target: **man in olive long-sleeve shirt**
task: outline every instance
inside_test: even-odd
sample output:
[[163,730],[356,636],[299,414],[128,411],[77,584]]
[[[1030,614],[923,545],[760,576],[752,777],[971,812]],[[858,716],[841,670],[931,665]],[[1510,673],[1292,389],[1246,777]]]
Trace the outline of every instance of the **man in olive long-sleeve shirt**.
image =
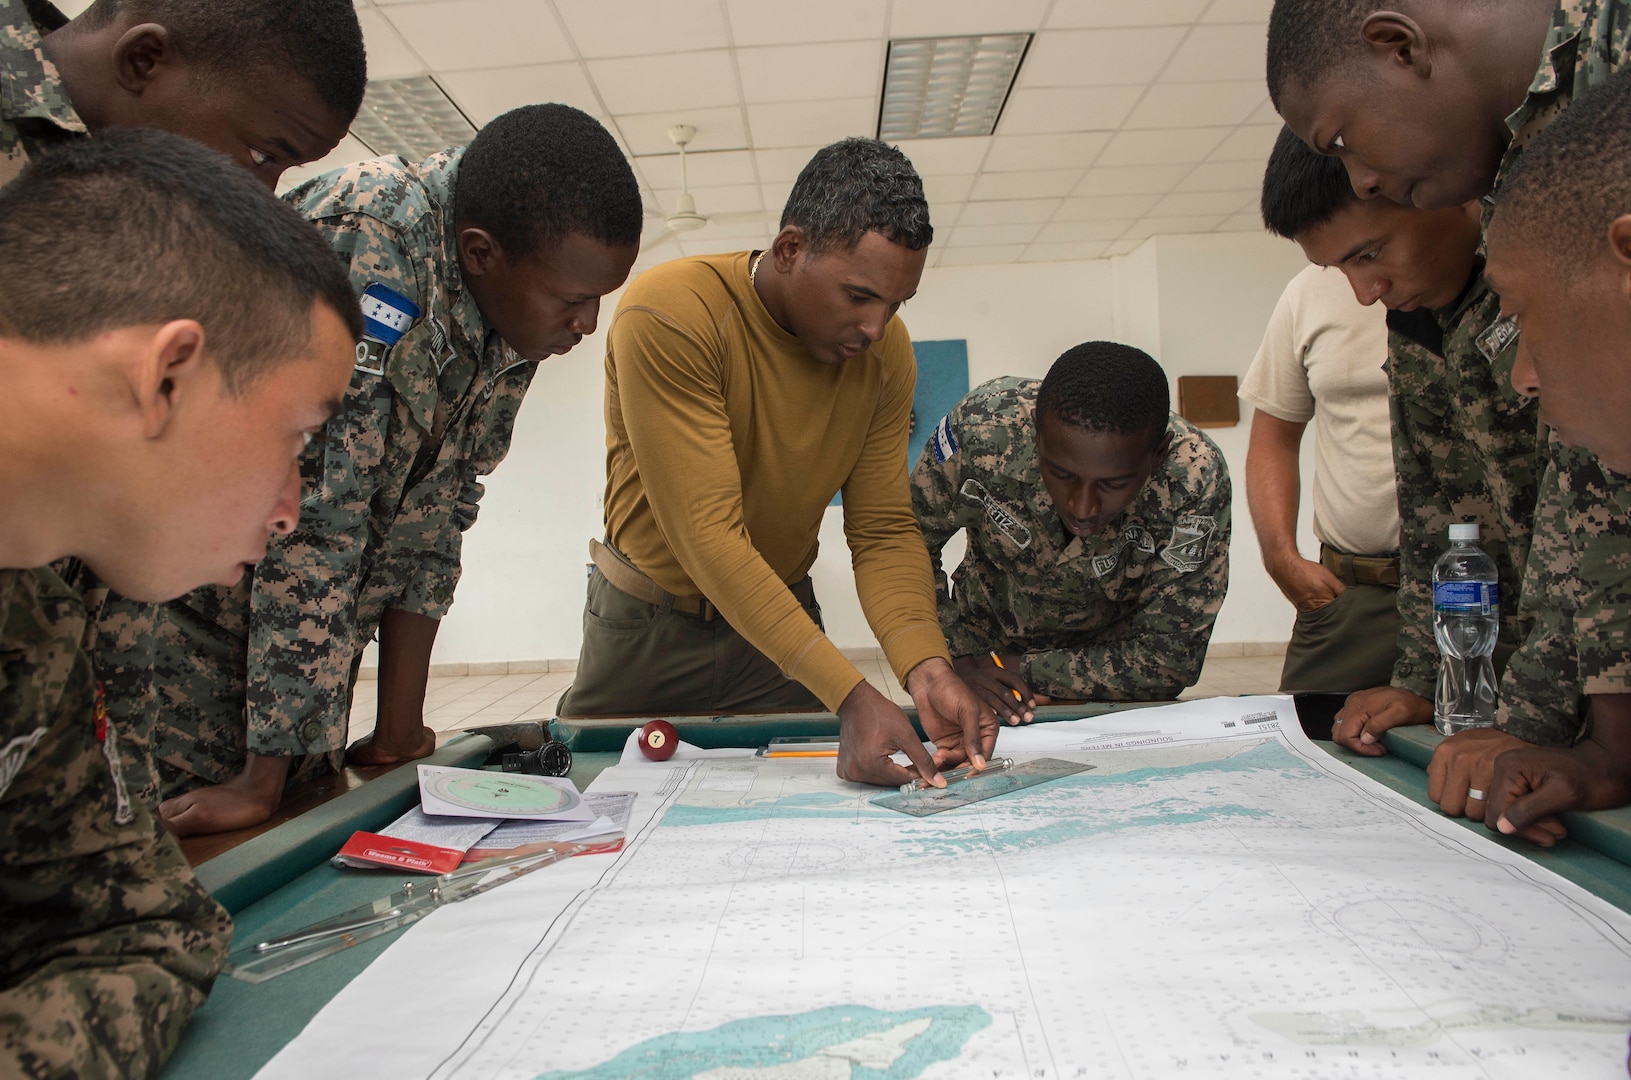
[[909,339],[895,311],[916,289],[932,234],[920,180],[902,154],[872,140],[850,139],[820,151],[797,180],[776,239],[768,251],[682,260],[651,270],[627,290],[608,335],[606,408],[608,429],[607,544],[591,546],[598,570],[591,578],[577,679],[559,706],[563,716],[827,706],[842,719],[840,776],[896,785],[912,775],[888,757],[904,750],[925,777],[937,772],[900,710],[881,696],[823,633],[808,578],[823,512],[835,492],[843,491],[845,525],[863,610],[945,761],[990,752],[995,723],[953,671],[935,615],[932,579],[906,491],[906,447],[915,371]]

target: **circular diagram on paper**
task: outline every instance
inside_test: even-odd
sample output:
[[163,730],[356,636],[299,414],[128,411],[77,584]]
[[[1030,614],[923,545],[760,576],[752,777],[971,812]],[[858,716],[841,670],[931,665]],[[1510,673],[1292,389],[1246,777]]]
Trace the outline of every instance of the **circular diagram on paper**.
[[512,776],[493,774],[474,776],[459,774],[440,774],[428,779],[425,786],[435,796],[451,804],[475,811],[503,816],[523,816],[568,813],[579,805],[580,799],[576,793],[553,785],[519,782]]

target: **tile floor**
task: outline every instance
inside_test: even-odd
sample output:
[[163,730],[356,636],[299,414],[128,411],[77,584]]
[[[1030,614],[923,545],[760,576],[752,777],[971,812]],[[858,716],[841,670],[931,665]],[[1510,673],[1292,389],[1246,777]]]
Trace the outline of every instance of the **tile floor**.
[[[426,724],[439,731],[456,731],[471,727],[553,716],[555,703],[573,679],[573,672],[561,671],[547,673],[467,676],[430,679],[426,705]],[[1257,656],[1253,657],[1211,657],[1204,666],[1199,682],[1181,696],[1186,699],[1276,692],[1283,656]],[[352,741],[373,729],[375,710],[375,682],[359,681],[349,726]],[[910,704],[910,699],[886,665],[875,658],[854,661],[869,681],[900,704]]]

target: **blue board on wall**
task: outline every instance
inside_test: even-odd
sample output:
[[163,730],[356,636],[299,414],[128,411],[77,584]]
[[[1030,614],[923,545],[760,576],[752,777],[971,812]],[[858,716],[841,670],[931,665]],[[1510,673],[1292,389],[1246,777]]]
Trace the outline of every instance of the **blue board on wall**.
[[[966,339],[913,341],[917,372],[912,415],[912,427],[908,447],[908,471],[914,466],[929,434],[935,426],[969,392],[968,357]],[[840,505],[842,492],[834,496],[831,505]]]

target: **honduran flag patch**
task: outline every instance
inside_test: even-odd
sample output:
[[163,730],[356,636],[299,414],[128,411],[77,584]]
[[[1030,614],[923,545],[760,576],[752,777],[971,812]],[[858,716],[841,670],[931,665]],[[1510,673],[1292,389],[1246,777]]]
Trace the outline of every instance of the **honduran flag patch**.
[[943,463],[956,454],[960,448],[951,425],[951,418],[948,414],[937,424],[930,436],[929,440],[936,463]]

